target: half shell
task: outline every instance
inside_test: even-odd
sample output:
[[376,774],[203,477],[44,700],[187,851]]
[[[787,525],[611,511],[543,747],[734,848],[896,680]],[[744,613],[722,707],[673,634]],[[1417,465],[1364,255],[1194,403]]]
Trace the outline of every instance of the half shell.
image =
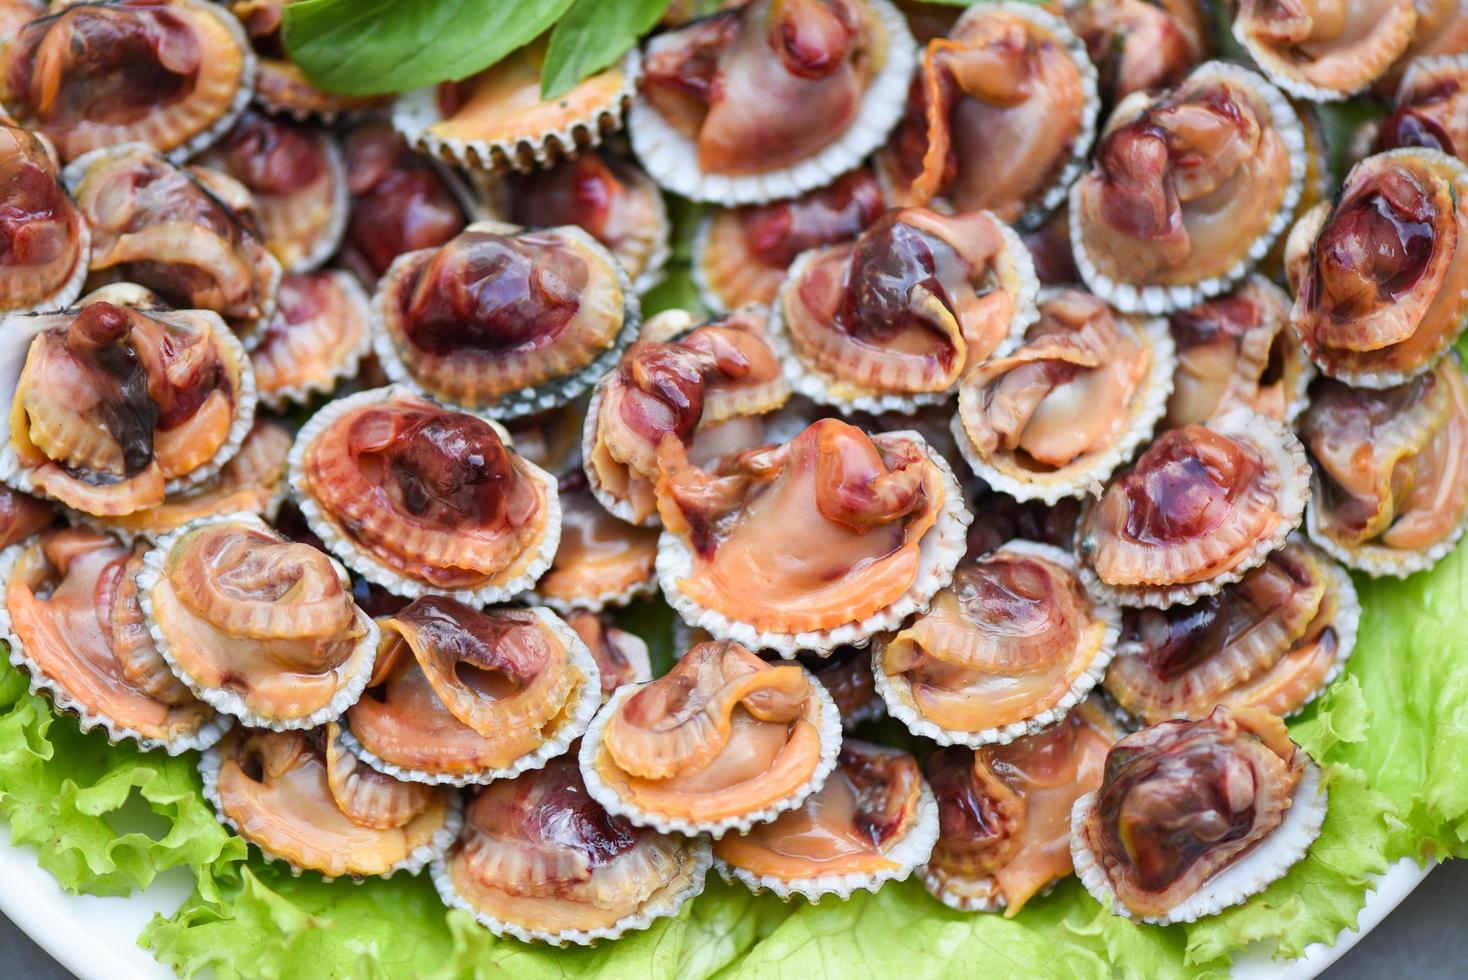
[[1099,683],[1115,652],[1121,621],[1118,610],[1091,600],[1082,587],[1073,555],[1058,548],[1026,541],[1013,541],[975,561],[962,563],[954,573],[953,584],[935,596],[931,605],[892,637],[873,643],[872,666],[876,687],[891,714],[914,732],[944,745],[959,744],[975,747],[1033,734],[1059,721]]
[[1388,70],[1411,42],[1419,14],[1413,0],[1376,0],[1369,4],[1328,6],[1309,1],[1287,6],[1252,0],[1241,0],[1232,19],[1232,35],[1276,85],[1299,98],[1319,102],[1343,99],[1365,89]]
[[268,406],[278,411],[293,403],[306,404],[314,395],[331,393],[340,382],[356,375],[362,358],[370,349],[370,304],[358,281],[347,272],[331,270],[285,277],[281,282],[275,314],[259,335],[250,353],[260,398]]
[[52,310],[72,304],[80,293],[88,271],[92,238],[89,226],[61,182],[53,150],[41,138],[0,117],[0,213],[4,216],[3,231],[8,244],[0,264],[0,310],[7,314]]

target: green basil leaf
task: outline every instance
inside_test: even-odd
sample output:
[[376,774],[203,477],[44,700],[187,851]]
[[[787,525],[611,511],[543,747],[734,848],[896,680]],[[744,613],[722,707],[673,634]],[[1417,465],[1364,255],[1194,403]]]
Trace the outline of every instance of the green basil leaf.
[[656,24],[668,6],[670,0],[575,0],[552,31],[541,77],[542,97],[549,100],[565,94],[582,80],[614,63],[636,44],[638,38]]
[[313,83],[327,90],[356,96],[396,92],[467,77],[495,63],[543,33],[565,12],[573,0],[300,0],[284,7],[283,37],[287,51]]

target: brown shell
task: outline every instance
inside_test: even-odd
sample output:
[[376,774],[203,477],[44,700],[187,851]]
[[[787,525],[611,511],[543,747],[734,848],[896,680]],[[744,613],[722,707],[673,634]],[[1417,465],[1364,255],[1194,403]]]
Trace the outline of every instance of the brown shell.
[[653,677],[647,644],[638,636],[615,626],[606,614],[580,610],[566,614],[565,620],[588,647],[597,664],[600,677],[603,703],[624,684],[640,684],[650,681]]
[[1256,274],[1231,293],[1173,313],[1168,321],[1177,356],[1177,368],[1164,422],[1169,429],[1199,423],[1240,406],[1290,425],[1305,406],[1304,391],[1314,373],[1294,332],[1289,326],[1290,298],[1283,290]]
[[1299,522],[1308,488],[1307,468],[1300,443],[1285,426],[1245,410],[1236,410],[1207,423],[1167,431],[1156,439],[1131,468],[1112,480],[1098,500],[1087,505],[1076,531],[1086,586],[1122,605],[1165,607],[1215,592],[1263,561]]
[[14,490],[7,486],[0,485],[0,550],[19,542],[53,523],[56,515],[54,506],[45,501]]
[[990,210],[1002,221],[1035,225],[1059,203],[1090,149],[1098,105],[1095,70],[1080,43],[1060,18],[1032,6],[998,3],[967,11],[944,37],[927,43],[902,123],[876,162],[893,203],[901,206],[928,205],[937,198],[958,211]]
[[562,751],[576,733],[566,732],[567,723],[575,727],[578,702],[585,700],[588,683],[598,689],[578,723],[583,728],[601,692],[569,642],[568,631],[553,629],[544,611],[507,608],[483,612],[446,597],[424,596],[379,623],[381,636],[377,663],[367,693],[345,714],[352,734],[371,764],[401,777],[429,782],[483,782],[490,776],[504,777],[543,763],[552,742]]
[[[629,524],[607,513],[585,486],[579,474],[572,474],[573,481],[563,480],[560,495],[562,514],[560,543],[550,569],[536,582],[535,593],[538,600],[559,609],[599,609],[608,605],[622,605],[634,597],[654,589],[658,534],[655,529]],[[566,490],[566,482],[582,484],[573,490]]]
[[1166,721],[1120,739],[1108,754],[1104,778],[1093,806],[1076,829],[1077,839],[1091,852],[1113,889],[1118,902],[1138,916],[1165,916],[1212,877],[1236,862],[1279,827],[1305,770],[1305,758],[1279,719],[1261,710],[1218,708],[1199,721]]
[[254,84],[255,63],[239,23],[220,6],[200,0],[119,0],[108,4],[72,3],[23,27],[0,54],[0,100],[21,125],[46,135],[66,162],[97,148],[133,141],[147,142],[177,161],[185,159],[217,138],[247,101]]
[[79,713],[84,729],[103,724],[113,739],[127,737],[138,740],[144,748],[165,747],[174,752],[208,743],[206,732],[216,719],[213,710],[181,691],[165,668],[152,682],[132,668],[135,662],[128,641],[113,629],[114,618],[135,609],[135,600],[124,594],[128,586],[127,573],[137,568],[129,549],[107,534],[65,527],[40,535],[16,554],[4,585],[3,632],[16,641],[12,654],[32,675],[33,681],[50,691],[59,706]]
[[378,354],[393,381],[409,381],[434,397],[472,409],[494,409],[500,414],[517,415],[558,406],[585,390],[635,329],[640,310],[621,269],[604,248],[580,228],[570,226],[531,230],[494,223],[474,224],[438,249],[423,249],[400,257],[380,282],[373,301]]
[[802,251],[850,240],[880,216],[884,208],[883,191],[872,173],[863,167],[838,177],[833,183],[795,198],[729,209],[716,209],[700,229],[693,259],[693,276],[707,305],[716,311],[734,310],[751,303],[773,305],[788,267]]
[[940,749],[928,756],[923,769],[938,801],[940,834],[923,874],[925,887],[947,905],[967,911],[991,911],[1003,908],[1007,917],[1015,916],[1032,897],[1072,871],[1069,843],[1071,807],[1079,797],[1100,787],[1105,755],[1121,733],[1094,697],[1075,707],[1059,724],[1005,744],[972,749],[954,746]]
[[261,400],[278,409],[290,402],[304,402],[317,393],[330,393],[341,380],[354,374],[370,342],[370,307],[366,296],[351,275],[334,269],[315,273],[286,275],[281,281],[275,314],[259,334],[250,352]]
[[526,588],[548,566],[559,538],[560,510],[553,479],[509,450],[496,428],[476,416],[454,411],[400,389],[388,388],[331,401],[299,434],[292,458],[292,483],[314,531],[358,573],[400,594],[496,592]]
[[637,292],[643,293],[662,279],[662,268],[669,256],[670,221],[659,188],[633,161],[623,156],[589,150],[550,169],[482,180],[494,216],[524,227],[579,225],[605,246],[625,269]]
[[1315,541],[1348,565],[1376,574],[1406,575],[1431,565],[1451,550],[1468,518],[1468,389],[1456,357],[1450,355],[1431,370],[1393,388],[1374,390],[1353,388],[1329,379],[1317,383],[1310,406],[1300,421],[1300,432],[1315,469],[1309,527]]
[[975,367],[960,384],[955,432],[977,474],[992,486],[1021,498],[1079,496],[1092,491],[1150,435],[1166,398],[1174,359],[1159,324],[1116,314],[1102,300],[1080,289],[1055,289],[1042,294],[1038,320],[1027,329],[1020,345]]
[[249,191],[265,244],[287,272],[298,273],[314,270],[336,250],[348,222],[348,180],[337,141],[331,132],[247,110],[220,141],[194,161],[220,171],[240,182]]
[[690,574],[676,583],[680,592],[700,606],[760,632],[799,633],[859,622],[892,604],[914,586],[921,570],[921,540],[944,516],[948,492],[941,469],[916,443],[873,439],[860,430],[834,419],[823,419],[784,445],[724,456],[712,474],[693,467],[675,440],[663,440],[657,489],[660,515],[668,532],[685,540],[693,552]]
[[1011,542],[986,556],[957,566],[952,585],[937,594],[928,608],[892,637],[874,647],[873,666],[890,711],[915,732],[946,744],[1003,741],[1043,728],[1062,716],[1098,682],[1113,652],[1118,626],[1117,612],[1095,603],[1085,592],[1068,552],[1027,542]]
[[213,477],[197,487],[167,496],[161,505],[126,515],[102,519],[106,527],[126,536],[155,539],[198,518],[245,512],[272,519],[286,493],[287,457],[293,437],[283,426],[262,419],[255,423],[235,456]]
[[[776,350],[771,344],[767,310],[750,306],[686,330],[683,324],[693,318],[670,311],[649,322],[643,336],[624,352],[615,370],[599,383],[587,420],[588,431],[583,444],[584,464],[592,490],[614,514],[633,523],[647,523],[657,508],[653,488],[658,476],[658,454],[662,439],[673,436],[695,455],[701,455],[698,437],[734,419],[771,413],[785,404],[790,393]],[[665,323],[676,336],[662,338]]]
[[97,151],[72,163],[64,175],[92,232],[91,269],[95,280],[135,282],[154,291],[168,303],[181,308],[213,310],[221,315],[238,331],[246,332],[266,322],[274,309],[281,271],[279,263],[266,249],[246,205],[252,198],[242,185],[216,170],[181,168],[146,146],[131,144]]
[[500,780],[480,790],[466,809],[464,832],[442,869],[435,869],[465,906],[493,931],[526,940],[588,942],[595,936],[613,937],[625,928],[646,928],[653,915],[670,915],[688,894],[699,890],[708,861],[694,841],[639,828],[606,811],[588,793],[573,759],[563,758],[511,780]]
[[24,362],[17,379],[3,379],[10,395],[7,454],[15,457],[5,480],[55,499],[79,511],[102,517],[125,515],[162,505],[166,489],[179,490],[215,472],[239,445],[253,417],[255,399],[249,366],[238,344],[217,317],[203,311],[143,312],[102,301],[69,311],[9,322],[23,340]]
[[1352,168],[1335,203],[1324,203],[1302,217],[1292,230],[1286,252],[1286,267],[1295,296],[1290,321],[1308,353],[1324,373],[1356,385],[1387,387],[1428,369],[1463,332],[1468,303],[1468,165],[1437,150],[1410,148],[1379,153]]
[[754,879],[772,879],[783,884],[831,876],[831,890],[839,891],[838,879],[873,878],[901,871],[903,862],[892,852],[919,827],[924,787],[917,760],[903,751],[845,739],[835,768],[818,790],[799,807],[739,835],[728,834],[713,843],[714,857]]
[[772,666],[736,643],[706,642],[687,652],[666,676],[611,700],[598,718],[593,747],[583,751],[582,767],[594,794],[606,805],[640,824],[689,828],[770,819],[774,812],[797,804],[817,783],[827,749],[823,735],[825,706],[810,678],[795,664]]
[[1082,38],[1098,70],[1102,96],[1107,105],[1115,105],[1131,93],[1171,88],[1209,54],[1209,18],[1199,0],[1163,0],[1159,4],[1140,0],[1085,0],[1065,6],[1065,17],[1074,31]]
[[1032,320],[1035,286],[1030,258],[1013,232],[984,211],[948,217],[920,207],[889,211],[865,230],[857,241],[808,251],[792,266],[777,303],[777,311],[794,356],[811,380],[795,379],[799,392],[817,400],[866,408],[859,400],[886,396],[939,395],[950,390],[965,372],[995,352],[1005,340]]
[[1340,99],[1362,91],[1387,72],[1410,43],[1419,16],[1413,0],[1381,0],[1348,6],[1322,7],[1312,3],[1278,5],[1256,0],[1241,0],[1234,13],[1232,27],[1234,36],[1277,85],[1299,97],[1317,101]]
[[1294,539],[1240,581],[1192,605],[1160,610],[1126,610],[1118,653],[1105,675],[1105,687],[1125,710],[1148,725],[1173,717],[1202,718],[1218,703],[1234,707],[1258,707],[1280,716],[1291,714],[1315,696],[1338,673],[1353,644],[1358,606],[1349,578],[1332,561],[1300,539]]
[[205,782],[221,818],[269,858],[287,861],[296,869],[315,870],[327,877],[388,875],[405,864],[423,865],[422,852],[433,848],[457,819],[448,791],[404,783],[361,766],[339,747],[336,725],[308,732],[280,732],[234,727],[219,746],[217,775]]
[[360,694],[370,672],[377,636],[370,619],[356,606],[344,574],[327,555],[310,545],[290,542],[256,519],[226,517],[201,520],[165,537],[150,555],[138,584],[152,635],[165,659],[198,696],[220,709],[262,727],[307,728],[336,717]]
[[9,243],[0,264],[0,312],[9,313],[53,309],[70,304],[77,297],[86,274],[91,238],[84,219],[62,184],[53,151],[37,136],[0,117],[0,212],[3,216],[3,233]]
[[1091,169],[1072,188],[1070,211],[1072,241],[1080,271],[1091,290],[1125,311],[1167,312],[1222,291],[1260,260],[1288,221],[1304,176],[1303,139],[1296,116],[1279,92],[1250,70],[1210,61],[1198,67],[1172,91],[1153,96],[1136,92],[1115,108],[1102,131]]
[[1462,53],[1421,58],[1409,64],[1396,90],[1391,113],[1376,125],[1371,147],[1373,152],[1411,146],[1442,150],[1468,162],[1468,58]]

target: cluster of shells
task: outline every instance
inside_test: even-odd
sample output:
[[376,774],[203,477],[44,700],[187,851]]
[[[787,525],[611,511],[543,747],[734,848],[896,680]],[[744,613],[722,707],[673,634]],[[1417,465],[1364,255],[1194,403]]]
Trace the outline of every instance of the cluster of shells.
[[[678,911],[709,873],[812,902],[917,874],[950,907],[1011,914],[1073,870],[1109,909],[1150,922],[1189,921],[1240,901],[1285,873],[1318,835],[1326,804],[1319,773],[1282,724],[1340,675],[1360,613],[1351,576],[1419,573],[1453,548],[1468,518],[1468,389],[1452,349],[1468,306],[1468,104],[1468,26],[1457,7],[1387,0],[1369,10],[1240,2],[1231,23],[1253,67],[1223,60],[1193,0],[1081,0],[1057,12],[1003,0],[956,9],[874,0],[757,0],[663,27],[642,47],[552,102],[540,100],[537,43],[475,77],[384,100],[347,99],[314,89],[282,52],[280,0],[0,3],[0,310],[0,547],[0,633],[34,689],[110,737],[171,754],[200,749],[204,790],[223,823],[293,870],[356,878],[429,869],[441,896],[498,934],[559,944],[609,939]],[[688,260],[710,320],[682,310],[640,315],[672,253],[664,189],[705,205]],[[1313,102],[1394,91],[1392,113],[1359,135],[1344,186],[1333,188]],[[677,614],[674,668],[655,680],[646,640],[618,626],[617,607],[660,593]],[[844,736],[901,732],[906,750]]]

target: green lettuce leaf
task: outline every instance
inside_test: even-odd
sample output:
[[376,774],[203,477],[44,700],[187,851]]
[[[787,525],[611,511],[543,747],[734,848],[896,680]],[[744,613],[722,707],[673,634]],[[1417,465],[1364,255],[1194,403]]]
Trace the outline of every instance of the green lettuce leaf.
[[201,794],[194,753],[181,757],[139,752],[129,744],[110,746],[100,731],[83,734],[73,716],[55,716],[47,699],[28,693],[26,679],[6,662],[0,672],[0,814],[9,824],[13,842],[34,848],[40,864],[68,891],[117,896],[148,885],[159,872],[176,867],[191,867],[206,891],[213,871],[244,858],[244,844],[219,825]]

